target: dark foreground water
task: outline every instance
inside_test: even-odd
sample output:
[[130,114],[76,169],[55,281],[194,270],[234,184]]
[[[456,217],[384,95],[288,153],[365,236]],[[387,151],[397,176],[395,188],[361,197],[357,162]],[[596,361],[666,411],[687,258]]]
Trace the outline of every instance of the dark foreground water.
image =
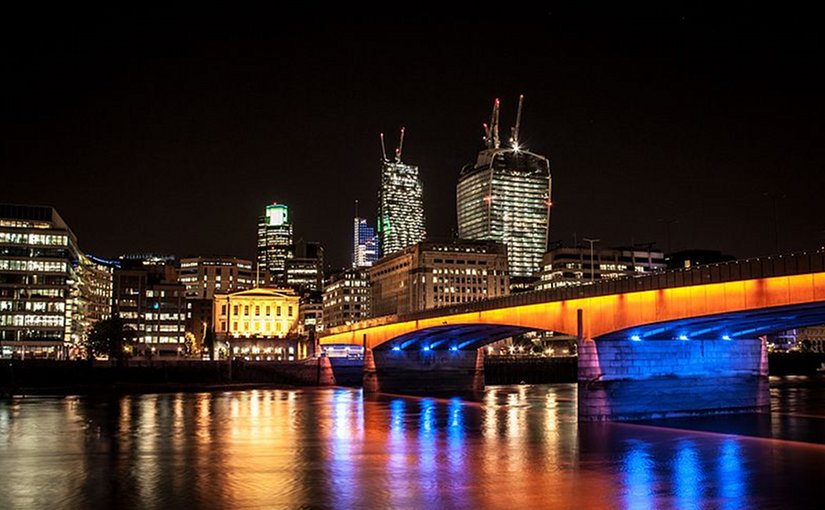
[[575,385],[489,387],[482,402],[391,397],[366,402],[359,389],[309,389],[131,396],[109,399],[79,397],[0,400],[0,509],[123,508],[153,509],[224,508],[505,508],[510,510],[540,508],[684,508],[822,508],[825,504],[825,445],[825,407],[825,386],[806,379],[774,379],[772,393],[775,413],[770,414],[646,424],[578,424]]

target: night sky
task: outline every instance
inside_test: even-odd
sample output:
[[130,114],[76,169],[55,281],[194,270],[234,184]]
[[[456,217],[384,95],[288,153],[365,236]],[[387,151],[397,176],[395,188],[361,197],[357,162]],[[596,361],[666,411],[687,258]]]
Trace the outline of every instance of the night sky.
[[552,239],[572,243],[573,236],[602,238],[604,246],[654,242],[666,248],[666,225],[670,223],[672,249],[715,248],[742,258],[775,252],[775,228],[781,252],[808,249],[825,244],[824,48],[820,29],[810,12],[738,11],[603,12],[522,11],[493,13],[429,12],[394,14],[382,12],[250,12],[145,10],[22,12],[4,15],[0,126],[0,202],[53,205],[72,227],[83,250],[101,256],[148,251],[180,255],[219,254],[254,257],[257,218],[267,202],[285,202],[292,208],[296,237],[323,242],[331,266],[348,265],[354,200],[361,201],[361,212],[375,222],[380,153],[379,133],[385,131],[390,151],[401,125],[406,126],[404,161],[421,166],[429,235],[448,238],[455,230],[455,183],[461,166],[474,161],[494,97],[502,98],[502,138],[508,136],[519,92],[526,94],[521,137],[529,150],[549,156],[553,180]]

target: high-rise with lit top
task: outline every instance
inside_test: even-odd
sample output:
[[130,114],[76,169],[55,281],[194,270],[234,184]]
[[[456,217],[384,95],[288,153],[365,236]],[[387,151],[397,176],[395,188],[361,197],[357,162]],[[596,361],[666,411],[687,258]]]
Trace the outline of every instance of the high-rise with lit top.
[[257,258],[258,266],[262,277],[267,273],[266,281],[270,284],[282,286],[286,284],[285,268],[287,259],[293,257],[293,228],[288,206],[284,204],[274,203],[266,206],[264,215],[259,217],[258,224]]
[[460,172],[457,188],[457,213],[459,237],[467,239],[494,240],[507,244],[510,277],[533,277],[540,268],[543,255],[547,248],[551,199],[551,178],[548,158],[528,151],[519,145],[519,131],[523,96],[521,96],[515,125],[512,129],[508,147],[502,147],[499,137],[499,99],[495,100],[490,125],[485,124],[484,148],[478,155],[476,163],[465,166]]
[[383,158],[381,165],[381,183],[379,194],[378,229],[381,255],[386,256],[425,239],[426,235],[423,204],[423,187],[417,166],[405,164],[401,160],[404,136],[404,128],[402,128],[399,145],[395,152],[394,160],[387,159],[382,132],[381,137]]

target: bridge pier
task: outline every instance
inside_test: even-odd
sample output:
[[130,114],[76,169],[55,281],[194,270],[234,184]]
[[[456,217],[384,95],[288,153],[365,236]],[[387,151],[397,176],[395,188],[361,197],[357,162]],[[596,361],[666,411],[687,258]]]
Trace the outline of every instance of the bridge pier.
[[579,341],[579,370],[578,409],[580,420],[616,421],[727,413],[765,411],[769,409],[767,352],[764,338],[750,339],[737,338],[730,340],[601,340],[583,339]]
[[363,386],[366,393],[376,392],[410,394],[455,395],[455,394],[480,396],[484,389],[483,354],[481,350],[464,351],[438,350],[397,350],[378,350],[366,349],[364,357],[364,373]]

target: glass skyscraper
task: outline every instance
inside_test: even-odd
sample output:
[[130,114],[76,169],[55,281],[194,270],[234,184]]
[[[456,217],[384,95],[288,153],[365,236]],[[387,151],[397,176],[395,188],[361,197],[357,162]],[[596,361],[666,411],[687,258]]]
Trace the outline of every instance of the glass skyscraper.
[[521,100],[516,124],[508,147],[501,147],[498,132],[498,117],[499,103],[496,99],[490,124],[486,128],[485,142],[486,146],[478,155],[476,163],[465,166],[460,172],[457,188],[457,213],[459,237],[466,239],[493,240],[506,243],[508,251],[509,272],[512,277],[533,277],[540,268],[543,255],[546,251],[549,232],[549,215],[551,191],[551,178],[548,158],[525,150],[518,143],[518,127],[520,119]]
[[353,224],[353,243],[352,268],[360,268],[372,266],[379,259],[378,240],[374,228],[368,225],[366,218],[355,217]]
[[286,260],[292,257],[293,235],[293,229],[288,207],[284,204],[274,203],[266,206],[264,215],[259,217],[258,224],[257,259],[260,272],[267,271],[269,276],[268,281],[276,285],[286,285],[285,272]]
[[385,154],[381,166],[381,186],[379,192],[378,229],[381,256],[386,256],[425,239],[425,232],[423,202],[423,186],[419,176],[419,170],[417,166],[405,164],[401,160],[404,131],[402,127],[400,146],[396,149],[394,161],[390,161]]

